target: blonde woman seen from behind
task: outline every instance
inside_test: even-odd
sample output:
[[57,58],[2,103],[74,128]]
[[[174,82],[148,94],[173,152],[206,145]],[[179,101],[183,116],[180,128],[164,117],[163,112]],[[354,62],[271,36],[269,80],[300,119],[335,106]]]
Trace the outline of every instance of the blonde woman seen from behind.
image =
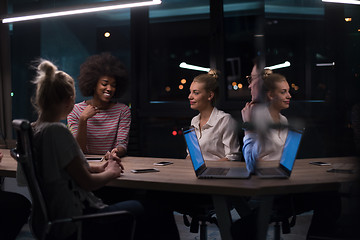
[[[120,177],[123,170],[121,163],[110,159],[101,165],[94,167],[89,166],[77,142],[71,133],[61,121],[66,119],[67,115],[73,110],[75,95],[74,80],[66,73],[58,69],[51,61],[41,60],[37,68],[37,75],[33,82],[36,86],[36,91],[34,99],[34,104],[38,113],[38,120],[33,124],[34,130],[34,146],[38,154],[37,158],[44,196],[47,201],[50,219],[63,218],[90,213],[96,213],[120,210],[128,210],[138,217],[143,213],[143,207],[139,202],[131,200],[118,203],[108,206],[90,192],[103,186],[112,180]],[[131,226],[119,218],[113,221],[99,220],[92,224],[99,226],[98,229],[91,227],[92,222],[82,226],[82,233],[92,237],[97,235],[109,239],[119,239],[120,236],[126,239],[130,236],[124,234],[126,228]],[[81,228],[74,223],[53,226],[51,234],[52,239],[62,239],[79,234]]]

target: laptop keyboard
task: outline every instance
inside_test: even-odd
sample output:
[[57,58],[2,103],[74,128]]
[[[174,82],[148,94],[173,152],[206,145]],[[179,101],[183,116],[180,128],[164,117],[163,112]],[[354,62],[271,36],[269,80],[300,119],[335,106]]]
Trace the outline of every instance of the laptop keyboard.
[[206,172],[204,173],[207,175],[226,175],[229,170],[229,168],[207,168]]
[[283,173],[282,171],[277,168],[261,168],[263,169],[258,169],[258,172],[262,174],[263,175],[282,175]]

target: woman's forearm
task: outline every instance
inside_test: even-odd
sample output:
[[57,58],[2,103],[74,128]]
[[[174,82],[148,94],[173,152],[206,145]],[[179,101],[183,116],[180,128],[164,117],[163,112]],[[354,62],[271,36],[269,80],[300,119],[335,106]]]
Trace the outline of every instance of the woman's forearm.
[[83,119],[80,118],[78,127],[77,134],[75,137],[80,147],[84,153],[87,151],[86,144],[87,146],[87,120]]

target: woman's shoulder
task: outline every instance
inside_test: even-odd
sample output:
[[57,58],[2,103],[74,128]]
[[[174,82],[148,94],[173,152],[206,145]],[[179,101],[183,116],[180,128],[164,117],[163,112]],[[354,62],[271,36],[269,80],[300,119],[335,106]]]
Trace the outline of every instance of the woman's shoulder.
[[86,107],[88,105],[85,100],[80,102],[75,104],[74,106],[82,107]]
[[130,107],[123,103],[117,102],[109,109],[113,111],[115,110],[120,111],[130,111]]
[[38,123],[33,126],[34,137],[37,139],[39,138],[41,139],[45,138],[46,139],[52,139],[55,137],[65,136],[69,134],[69,131],[65,125],[66,124],[64,124],[60,122],[45,122],[41,123]]
[[288,122],[287,118],[283,115],[281,113],[280,115],[280,123],[285,124],[289,123]]
[[200,113],[198,114],[192,118],[191,123],[191,125],[193,125],[196,126],[194,125],[198,126],[199,125],[200,117]]
[[67,128],[63,123],[59,122],[46,122],[42,123],[36,124],[34,129],[35,133],[54,134],[62,132],[67,132],[68,130]]
[[131,111],[130,107],[125,104],[116,102],[113,107],[110,108],[107,112],[107,114],[119,117],[122,119],[127,119],[131,118]]
[[72,111],[81,111],[83,110],[87,107],[88,103],[87,105],[86,101],[84,101],[74,104],[74,106]]
[[232,115],[231,114],[226,112],[222,110],[220,110],[214,107],[214,110],[213,111],[217,119],[224,119],[228,120],[233,119]]
[[218,125],[224,126],[229,124],[232,126],[236,124],[236,122],[232,115],[216,108],[214,108],[209,120],[208,123],[213,126]]

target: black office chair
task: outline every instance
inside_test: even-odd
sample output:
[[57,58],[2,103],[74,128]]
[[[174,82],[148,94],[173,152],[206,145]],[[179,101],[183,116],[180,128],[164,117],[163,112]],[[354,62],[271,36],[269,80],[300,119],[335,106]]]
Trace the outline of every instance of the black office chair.
[[207,240],[207,223],[213,223],[217,225],[217,220],[214,209],[213,202],[211,196],[207,195],[199,194],[193,194],[189,193],[187,194],[174,194],[171,201],[173,204],[174,211],[182,214],[183,218],[184,225],[190,228],[190,233],[198,233],[200,229],[200,240]]
[[292,197],[294,196],[290,195],[289,196],[289,197],[278,203],[274,203],[271,216],[270,219],[270,223],[274,223],[274,240],[280,240],[280,229],[282,230],[282,234],[287,234],[291,232],[291,227],[295,226],[296,222],[296,213],[294,207],[294,203]]
[[[212,206],[206,205],[197,205],[190,209],[184,210],[182,213],[185,226],[190,227],[190,232],[194,233],[198,233],[200,229],[200,240],[206,240],[207,238],[207,223],[214,224],[218,225],[217,219],[215,215],[215,211]],[[188,216],[192,219],[189,222]]]
[[[51,230],[53,225],[83,221],[90,219],[109,217],[117,215],[125,218],[132,222],[132,228],[128,230],[131,231],[130,235],[132,240],[134,235],[135,223],[135,219],[133,215],[126,211],[118,211],[106,213],[82,215],[64,219],[52,219],[48,213],[48,207],[42,191],[42,185],[38,169],[35,153],[32,143],[32,130],[29,121],[21,119],[13,120],[12,124],[17,134],[17,143],[16,148],[11,149],[11,156],[16,159],[24,174],[31,197],[32,201],[32,209],[29,224],[33,236],[40,240],[55,239]],[[68,239],[78,239],[79,233],[75,233]]]

